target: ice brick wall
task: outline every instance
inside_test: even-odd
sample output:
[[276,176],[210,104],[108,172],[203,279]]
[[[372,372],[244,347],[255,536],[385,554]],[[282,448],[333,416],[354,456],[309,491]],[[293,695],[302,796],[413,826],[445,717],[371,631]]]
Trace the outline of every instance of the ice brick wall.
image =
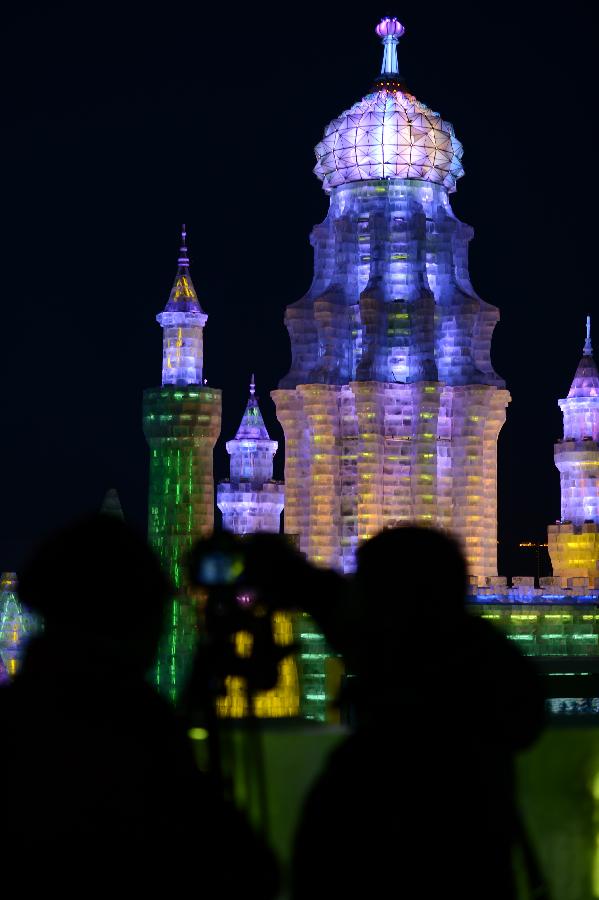
[[460,535],[469,559],[471,573],[481,579],[496,571],[497,512],[496,491],[496,439],[505,417],[508,393],[489,385],[450,386],[437,382],[395,383],[381,382],[353,382],[345,386],[305,385],[273,392],[279,418],[291,440],[286,460],[286,531],[300,535],[300,548],[316,563],[352,572],[357,545],[383,528],[413,522],[450,529]]
[[457,532],[463,540],[473,574],[480,578],[496,573],[496,442],[510,397],[490,364],[490,342],[498,311],[478,298],[468,278],[467,247],[473,231],[454,217],[445,187],[416,180],[363,180],[332,188],[328,218],[314,229],[315,272],[312,286],[304,298],[287,308],[286,321],[291,340],[292,367],[273,396],[286,438],[286,531],[299,535],[301,549],[315,562],[351,571],[357,544],[384,527],[411,521],[440,526]]
[[221,414],[221,391],[211,388],[191,385],[185,388],[168,386],[144,391],[143,416],[144,433],[150,448],[148,536],[177,592],[172,608],[168,639],[160,656],[157,673],[159,687],[175,699],[189,662],[195,639],[195,618],[189,593],[186,560],[187,553],[196,540],[211,533],[214,525],[214,496],[213,449],[220,432]]

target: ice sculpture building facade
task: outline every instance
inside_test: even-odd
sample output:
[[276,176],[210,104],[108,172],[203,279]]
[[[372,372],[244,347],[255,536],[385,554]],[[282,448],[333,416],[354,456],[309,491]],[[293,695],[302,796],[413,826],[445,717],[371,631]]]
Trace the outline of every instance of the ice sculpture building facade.
[[589,579],[591,584],[599,586],[599,373],[593,358],[590,331],[590,317],[588,317],[586,338],[581,359],[567,397],[558,401],[564,418],[563,439],[555,444],[555,463],[560,472],[561,500],[561,520],[548,528],[548,543],[554,574],[566,584],[568,579],[577,578]]
[[473,231],[454,216],[448,199],[462,173],[462,148],[451,125],[417,99],[407,89],[398,69],[397,44],[404,29],[396,19],[384,19],[376,29],[384,43],[383,68],[372,92],[329,124],[317,149],[316,173],[330,197],[329,215],[313,230],[314,278],[307,295],[286,309],[286,325],[291,339],[292,367],[273,395],[286,442],[286,532],[298,534],[301,548],[313,562],[351,572],[357,545],[385,527],[409,521],[449,528],[462,538],[472,573],[480,580],[496,573],[496,443],[510,397],[490,363],[490,343],[499,312],[477,296],[469,280],[467,250]]
[[161,653],[157,668],[157,681],[160,689],[174,698],[195,643],[195,620],[185,572],[185,555],[195,540],[212,532],[214,523],[213,447],[220,433],[221,413],[221,391],[203,384],[203,331],[207,318],[200,305],[190,274],[184,225],[177,272],[166,307],[156,318],[163,329],[162,387],[144,391],[143,406],[143,427],[150,449],[148,535],[177,591],[177,598],[173,601],[168,640]]

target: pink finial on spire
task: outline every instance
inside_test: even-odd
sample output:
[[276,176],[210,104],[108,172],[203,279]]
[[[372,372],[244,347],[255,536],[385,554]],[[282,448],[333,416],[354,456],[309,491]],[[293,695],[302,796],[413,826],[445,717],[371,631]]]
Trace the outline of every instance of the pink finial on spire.
[[405,32],[405,28],[396,17],[391,18],[389,17],[384,17],[376,27],[376,31],[379,36],[383,38],[390,36],[394,36],[397,38],[401,37]]
[[183,266],[188,267],[189,263],[188,253],[186,245],[186,238],[187,234],[186,229],[186,225],[182,223],[181,232],[181,245],[179,251],[179,257],[178,262],[179,266]]
[[397,51],[397,46],[399,39],[405,32],[405,28],[397,18],[384,17],[376,27],[376,32],[382,39],[384,47],[383,64],[382,62],[381,74],[386,75],[398,75],[399,71]]

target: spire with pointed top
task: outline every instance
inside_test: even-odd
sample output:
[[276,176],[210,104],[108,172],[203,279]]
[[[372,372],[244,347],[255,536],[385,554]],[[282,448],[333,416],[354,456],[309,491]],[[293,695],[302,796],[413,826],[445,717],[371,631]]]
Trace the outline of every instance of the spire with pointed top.
[[[589,399],[599,403],[599,373],[593,358],[590,331],[590,316],[586,316],[586,337],[583,349],[583,355],[578,366],[568,394],[568,399],[576,398],[580,400]],[[580,416],[580,403],[576,406],[578,418]],[[561,406],[564,401],[559,401]]]
[[256,388],[254,375],[252,373],[250,384],[250,389],[248,402],[239,427],[236,434],[235,440],[255,440],[266,441],[277,444],[271,441],[263,419],[255,392]]
[[586,318],[586,338],[583,350],[583,355],[592,357],[593,353],[591,341],[591,318],[589,314]]
[[188,252],[186,244],[186,238],[187,234],[186,229],[186,225],[182,223],[181,234],[181,245],[179,249],[179,253],[178,264],[180,268],[182,267],[189,268],[189,263]]
[[162,384],[178,386],[202,384],[203,348],[203,329],[208,317],[202,310],[190,275],[186,225],[182,224],[181,243],[179,250],[177,273],[164,311],[157,316],[157,320],[163,329],[163,371]]
[[179,249],[178,268],[165,311],[193,311],[202,312],[189,270],[190,263],[188,254],[186,225],[184,223],[181,229],[181,245]]

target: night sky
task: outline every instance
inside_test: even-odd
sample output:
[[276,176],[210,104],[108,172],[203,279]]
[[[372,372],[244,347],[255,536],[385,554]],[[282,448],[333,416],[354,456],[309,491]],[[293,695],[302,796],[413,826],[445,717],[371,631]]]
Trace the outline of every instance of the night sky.
[[380,68],[381,48],[373,29],[381,15],[398,15],[408,29],[400,44],[400,66],[416,96],[452,122],[465,150],[465,171],[451,200],[456,215],[476,229],[469,256],[472,281],[480,296],[502,311],[493,344],[493,362],[513,395],[499,443],[500,572],[532,575],[535,560],[517,542],[546,540],[546,525],[559,516],[559,478],[553,463],[553,442],[562,432],[557,399],[566,395],[583,348],[585,315],[596,310],[595,343],[599,348],[599,308],[593,274],[597,263],[596,35],[590,4],[570,3],[553,19],[542,4],[444,4],[405,2],[398,8],[370,5],[349,15],[338,3],[298,4],[274,14],[268,6],[214,6],[210,12],[198,1],[173,4],[45,3],[4,14],[0,38],[2,87],[1,386],[2,459],[0,567],[11,571],[41,534],[100,504],[108,487],[118,488],[126,518],[143,527],[146,518],[148,454],[141,427],[141,390],[161,382],[161,330],[154,318],[165,304],[175,275],[180,223],[187,222],[193,281],[209,320],[204,333],[205,377],[224,392],[222,436],[214,453],[217,478],[228,474],[224,441],[234,435],[246,401],[249,376],[255,370],[262,409],[272,437],[282,439],[269,393],[288,370],[290,355],[282,311],[310,285],[312,256],[308,232],[326,215],[327,199],[312,171],[315,146],[328,122],[366,93]]

